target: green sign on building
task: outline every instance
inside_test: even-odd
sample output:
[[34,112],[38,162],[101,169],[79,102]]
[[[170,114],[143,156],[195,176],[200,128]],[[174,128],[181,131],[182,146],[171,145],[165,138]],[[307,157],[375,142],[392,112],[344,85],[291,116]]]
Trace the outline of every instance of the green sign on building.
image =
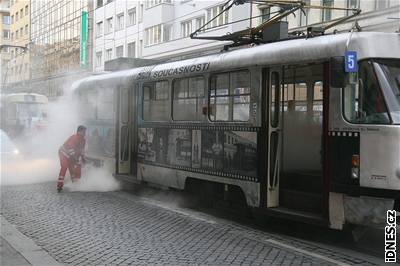
[[82,68],[86,68],[86,53],[87,35],[87,13],[86,11],[82,11],[81,14],[81,29],[80,48],[80,67]]

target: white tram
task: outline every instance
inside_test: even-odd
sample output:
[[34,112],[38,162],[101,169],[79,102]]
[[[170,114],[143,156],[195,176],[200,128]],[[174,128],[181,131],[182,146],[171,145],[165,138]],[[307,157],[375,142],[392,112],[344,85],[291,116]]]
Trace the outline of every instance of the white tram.
[[24,135],[28,135],[36,131],[46,128],[48,124],[48,118],[47,114],[48,110],[48,98],[44,95],[33,93],[13,93],[11,94],[6,94],[1,96],[1,128],[13,137],[23,137]]
[[[399,209],[400,185],[400,35],[385,33],[346,33],[277,42],[203,57],[145,67],[90,77],[77,82],[74,87],[82,103],[82,123],[88,124],[89,155],[113,167],[115,175],[133,182],[146,182],[179,189],[191,188],[207,195],[207,199],[244,199],[248,206],[271,215],[290,218],[340,229],[346,224],[380,225],[385,222],[386,209]],[[358,72],[344,73],[345,51],[357,51]]]

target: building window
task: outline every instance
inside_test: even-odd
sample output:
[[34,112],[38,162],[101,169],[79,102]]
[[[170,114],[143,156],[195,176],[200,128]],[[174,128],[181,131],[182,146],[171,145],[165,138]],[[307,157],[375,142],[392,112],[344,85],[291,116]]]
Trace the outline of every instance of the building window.
[[[299,18],[299,24],[300,26],[304,26],[308,25],[308,18],[310,9],[308,8],[304,8],[304,13],[301,9],[300,11]],[[306,5],[310,5],[310,0],[306,0],[304,1]]]
[[28,12],[29,8],[27,4],[25,7],[25,15],[28,15]]
[[[211,25],[209,24],[208,23],[208,28],[213,27],[217,27],[225,24],[228,23],[229,19],[229,13],[230,12],[226,11],[217,18],[214,20],[213,20]],[[207,21],[209,21],[215,17],[223,11],[224,9],[223,5],[219,5],[221,6],[216,6],[209,9],[207,9]]]
[[210,119],[213,121],[248,121],[250,112],[250,75],[248,70],[228,73],[218,74],[211,76],[211,84],[209,93],[210,103]]
[[24,32],[26,36],[28,33],[28,29],[29,31],[28,25],[25,25],[25,32]]
[[99,7],[103,6],[103,0],[97,0],[97,7]]
[[11,33],[11,41],[15,40],[14,39],[14,33]]
[[139,9],[139,14],[138,21],[139,23],[142,22],[143,18],[144,7],[143,4],[140,4]]
[[158,25],[149,28],[145,30],[146,40],[146,45],[150,45],[157,44],[162,42],[162,35],[161,28],[162,30],[162,25]]
[[[20,9],[20,18],[24,17],[23,16],[23,9]],[[22,70],[22,65],[21,68]]]
[[14,15],[12,15],[11,18],[11,24],[15,23],[14,22]]
[[136,23],[136,8],[131,8],[133,9],[128,10],[128,26],[135,25]]
[[102,64],[102,52],[100,51],[101,52],[96,52],[96,66],[101,66]]
[[122,30],[124,27],[124,14],[122,13],[117,15],[117,19],[116,30]]
[[106,50],[105,60],[107,61],[112,59],[112,49],[111,48]]
[[19,37],[19,30],[16,30],[15,37],[15,39],[18,39]]
[[107,34],[112,32],[113,30],[113,18],[111,17],[112,18],[108,18],[106,22],[106,26],[105,33]]
[[170,25],[164,25],[162,26],[163,30],[163,42],[166,42],[171,40],[172,38],[172,24],[168,24]]
[[270,17],[270,8],[265,8],[261,9],[261,21],[264,22],[270,19],[271,15]]
[[2,20],[3,24],[9,25],[10,23],[10,16],[6,15],[3,15]]
[[[360,0],[347,0],[347,8],[357,9],[360,8]],[[351,12],[350,10],[349,12]]]
[[[332,10],[330,9],[323,9],[322,12],[322,21],[330,21],[332,18]],[[333,7],[334,5],[334,1],[332,0],[323,0],[322,4],[326,7]]]
[[182,22],[181,25],[181,36],[184,37],[189,37],[190,33],[191,35],[192,29],[192,21],[190,20],[188,21]]
[[147,0],[146,3],[146,8],[149,8],[162,3],[171,3],[171,0]]
[[131,58],[135,58],[135,51],[136,47],[135,42],[130,42],[132,43],[128,43],[128,57]]
[[102,36],[103,32],[103,22],[101,21],[97,23],[96,24],[96,37],[98,37]]
[[10,37],[10,31],[8,30],[3,30],[3,38],[5,39],[9,39]]
[[205,88],[205,81],[203,77],[193,77],[191,78],[187,78],[174,80],[173,85],[173,108],[172,115],[174,120],[196,121],[200,121],[203,117],[202,113],[202,109],[205,104],[204,90]]
[[379,10],[384,9],[389,7],[389,1],[387,0],[376,0],[376,10]]
[[124,57],[123,56],[123,47],[122,45],[117,47],[116,48],[116,58]]
[[18,21],[19,15],[18,11],[17,13],[16,11],[15,17],[15,21]]
[[[205,25],[205,18],[204,16],[202,17],[196,18],[196,29],[199,29]],[[201,30],[201,31],[205,31],[203,30],[205,29]]]
[[156,81],[158,82],[145,83],[143,86],[143,119],[147,121],[169,121],[169,110],[170,106],[168,81]]

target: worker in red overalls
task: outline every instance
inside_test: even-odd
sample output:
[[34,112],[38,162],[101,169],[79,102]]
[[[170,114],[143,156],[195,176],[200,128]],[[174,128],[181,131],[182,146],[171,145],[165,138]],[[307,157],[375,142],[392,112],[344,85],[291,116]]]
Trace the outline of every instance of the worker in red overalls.
[[59,156],[61,168],[60,170],[57,187],[58,193],[62,190],[64,183],[64,179],[68,168],[69,170],[72,182],[78,181],[81,176],[81,165],[84,160],[85,136],[86,130],[86,126],[80,125],[77,130],[77,133],[69,137],[65,143],[60,147],[59,152]]

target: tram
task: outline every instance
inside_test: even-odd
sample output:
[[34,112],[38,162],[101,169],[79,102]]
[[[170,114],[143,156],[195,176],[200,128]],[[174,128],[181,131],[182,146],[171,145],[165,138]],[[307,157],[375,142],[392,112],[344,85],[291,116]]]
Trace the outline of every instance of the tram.
[[[81,104],[82,123],[88,125],[88,155],[112,167],[116,176],[132,182],[149,183],[177,189],[193,188],[211,199],[241,199],[256,212],[321,225],[340,230],[347,224],[379,226],[385,223],[387,209],[399,209],[400,189],[400,35],[392,33],[353,32],[282,41],[181,61],[160,64],[89,77],[75,83],[73,89]],[[344,65],[350,62],[344,58],[347,51],[357,52],[357,60],[349,63],[358,71],[346,72]],[[90,147],[91,143],[98,143],[97,147]]]
[[48,98],[44,95],[33,93],[13,93],[11,94],[6,94],[1,96],[1,127],[10,137],[23,137],[24,135],[28,135],[36,131],[41,130],[47,127],[48,121],[47,111],[48,107]]

